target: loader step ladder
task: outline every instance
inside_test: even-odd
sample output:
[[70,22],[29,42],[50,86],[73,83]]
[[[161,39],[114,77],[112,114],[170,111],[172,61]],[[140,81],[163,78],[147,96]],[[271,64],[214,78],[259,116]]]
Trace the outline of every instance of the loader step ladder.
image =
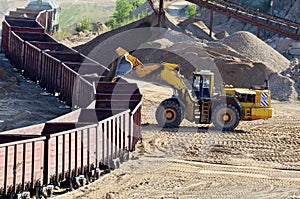
[[202,100],[201,103],[201,113],[200,122],[203,123],[209,123],[210,121],[210,108],[211,102],[207,100]]
[[196,123],[200,123],[200,117],[201,113],[200,112],[200,108],[201,106],[197,104],[195,104],[194,113],[194,119]]

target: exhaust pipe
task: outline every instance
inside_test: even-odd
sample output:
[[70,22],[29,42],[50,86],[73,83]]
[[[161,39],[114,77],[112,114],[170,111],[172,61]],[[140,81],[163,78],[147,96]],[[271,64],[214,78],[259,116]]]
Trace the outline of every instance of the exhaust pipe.
[[265,86],[266,84],[265,89],[269,89],[269,80],[267,78],[265,81]]

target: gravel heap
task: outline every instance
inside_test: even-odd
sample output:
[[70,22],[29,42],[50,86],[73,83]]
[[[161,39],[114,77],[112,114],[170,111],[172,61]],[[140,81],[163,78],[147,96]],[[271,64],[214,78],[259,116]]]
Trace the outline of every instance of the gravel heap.
[[233,34],[228,37],[224,38],[221,42],[229,46],[244,56],[252,60],[257,62],[261,62],[267,65],[270,69],[280,73],[288,68],[290,64],[289,60],[287,59],[286,58],[263,41],[258,38],[253,34],[249,32],[244,31],[240,31]]
[[195,38],[191,33],[187,33],[177,27],[173,21],[166,16],[166,20],[164,24],[168,29],[150,28],[157,25],[157,19],[153,15],[134,23],[101,35],[84,45],[77,47],[76,49],[104,65],[109,66],[115,55],[115,49],[120,46],[130,51],[136,51],[132,54],[138,58],[145,64],[167,62],[181,64],[181,72],[190,83],[193,69],[208,69],[215,73],[216,77],[216,88],[218,89],[222,83],[231,84],[236,87],[249,87],[253,85],[263,85],[267,78],[270,82],[270,87],[272,94],[272,98],[281,101],[296,100],[298,95],[295,89],[294,81],[290,78],[279,74],[289,67],[289,61],[275,50],[251,33],[243,31],[233,34],[220,41],[212,42]]
[[[215,42],[202,43],[193,41],[185,42],[176,42],[174,43],[166,39],[159,39],[152,42],[149,42],[141,46],[141,48],[133,53],[137,58],[138,56],[143,63],[149,63],[153,62],[153,56],[157,62],[167,62],[181,64],[181,72],[187,79],[190,84],[192,80],[192,73],[195,69],[202,70],[200,69],[209,70],[215,73],[216,86],[217,90],[221,87],[223,82],[227,84],[231,84],[235,87],[249,88],[254,85],[264,85],[267,78],[270,84],[270,89],[272,93],[272,98],[278,100],[285,101],[297,99],[297,94],[293,80],[274,71],[274,69],[269,67],[261,62],[256,62],[246,57],[244,57],[233,49],[221,43]],[[166,32],[167,35],[172,34],[172,32]],[[143,49],[144,45],[149,49]],[[160,47],[162,49],[152,49]]]
[[[274,99],[279,100],[296,100],[298,95],[296,91],[294,81],[290,78],[281,74],[290,67],[290,61],[278,52],[257,37],[253,34],[249,32],[243,31],[239,31],[227,37],[220,41],[224,44],[229,46],[236,51],[251,61],[254,65],[253,69],[260,69],[265,73],[265,77],[260,77],[260,79],[269,79],[270,83],[270,88]],[[250,79],[254,77],[263,75],[259,70],[255,70],[242,76],[242,77],[246,77],[246,80]],[[254,67],[256,63],[260,67]],[[261,84],[263,82],[256,82]],[[261,64],[264,64],[263,68]],[[236,69],[240,69],[239,67]]]
[[[291,77],[295,82],[295,86],[298,93],[300,93],[300,64],[299,64],[294,67],[293,68],[291,73],[292,73]],[[300,100],[300,96],[298,96],[299,101]]]
[[[295,59],[291,61],[291,67],[287,69],[287,70],[282,73],[284,75],[289,77],[293,80],[295,81],[295,86],[294,86],[297,92],[300,94],[300,61],[299,59],[295,58]],[[300,95],[298,97],[299,101],[300,99]]]
[[[102,34],[98,36],[92,40],[82,45],[73,48],[76,50],[102,64],[102,65],[109,66],[111,63],[115,55],[115,49],[121,46],[129,51],[131,51],[139,48],[140,45],[154,40],[158,39],[160,35],[163,35],[166,30],[165,28],[155,28],[158,24],[158,20],[157,15],[153,14],[135,22],[129,24],[113,30]],[[168,27],[173,30],[179,31],[180,33],[180,29],[176,26],[174,21],[173,21],[166,12],[166,16],[163,21],[162,27]]]

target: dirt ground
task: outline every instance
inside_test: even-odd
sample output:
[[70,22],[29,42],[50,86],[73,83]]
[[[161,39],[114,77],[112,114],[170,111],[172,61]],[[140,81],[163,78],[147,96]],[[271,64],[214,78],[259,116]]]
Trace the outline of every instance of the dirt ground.
[[274,115],[273,119],[248,122],[241,122],[234,132],[219,132],[214,130],[212,126],[198,126],[185,120],[178,130],[163,130],[157,126],[154,117],[155,108],[161,100],[168,97],[172,93],[164,88],[145,83],[138,83],[144,94],[143,115],[143,125],[142,129],[143,141],[137,145],[137,149],[132,153],[129,161],[121,165],[121,167],[88,186],[79,189],[71,193],[58,197],[66,199],[77,198],[101,198],[105,199],[138,198],[190,198],[194,199],[207,198],[300,198],[300,119],[299,115],[300,107],[300,102],[281,102],[273,101]]
[[4,131],[36,124],[42,123],[55,118],[59,116],[67,113],[71,111],[70,107],[67,107],[65,104],[49,93],[48,93],[37,84],[21,75],[20,76],[20,72],[11,65],[8,59],[3,55],[5,54],[0,54],[0,133]]

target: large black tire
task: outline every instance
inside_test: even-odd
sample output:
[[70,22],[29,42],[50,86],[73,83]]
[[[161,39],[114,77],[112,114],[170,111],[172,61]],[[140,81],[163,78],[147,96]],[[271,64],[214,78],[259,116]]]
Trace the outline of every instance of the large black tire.
[[173,100],[164,100],[159,106],[156,111],[156,119],[159,125],[160,126],[166,128],[178,128],[183,119],[182,115],[182,111],[179,104],[177,103]]
[[212,121],[214,125],[218,130],[227,131],[231,131],[235,129],[238,125],[240,120],[240,116],[238,111],[233,105],[229,104],[220,104],[213,109],[212,116]]

